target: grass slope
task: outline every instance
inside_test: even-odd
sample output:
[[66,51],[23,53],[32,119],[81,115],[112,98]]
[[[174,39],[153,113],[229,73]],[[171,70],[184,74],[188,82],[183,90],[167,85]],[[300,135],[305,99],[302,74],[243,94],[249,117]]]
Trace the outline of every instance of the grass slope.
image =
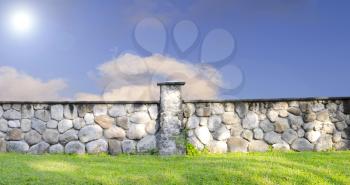
[[0,184],[130,184],[134,185],[141,184],[299,184],[350,184],[350,151],[345,152],[332,152],[316,153],[312,152],[298,153],[294,152],[284,153],[277,153],[273,152],[263,153],[239,153],[223,155],[209,155],[192,157],[184,156],[166,157],[142,155],[133,155],[129,156],[125,155],[116,156],[98,155],[84,155],[80,156],[72,155],[44,155],[0,154]]

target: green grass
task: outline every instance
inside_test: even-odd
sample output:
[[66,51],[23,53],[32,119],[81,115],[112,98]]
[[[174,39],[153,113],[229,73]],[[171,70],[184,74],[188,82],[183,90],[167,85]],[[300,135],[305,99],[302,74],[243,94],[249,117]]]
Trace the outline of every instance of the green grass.
[[0,154],[0,184],[130,184],[134,185],[141,184],[299,184],[350,184],[350,151],[345,152],[330,152],[318,153],[312,152],[298,153],[294,152],[282,153],[269,152],[267,153],[239,153],[223,155],[209,155],[192,157],[186,156],[164,157],[159,156],[137,155],[122,155],[118,156],[98,155],[84,155],[80,156],[74,155],[28,155],[8,153],[6,154]]

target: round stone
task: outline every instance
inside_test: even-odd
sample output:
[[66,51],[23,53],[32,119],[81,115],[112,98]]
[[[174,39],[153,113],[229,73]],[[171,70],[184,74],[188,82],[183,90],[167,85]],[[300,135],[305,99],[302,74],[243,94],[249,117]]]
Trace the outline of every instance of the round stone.
[[86,147],[87,153],[92,154],[96,154],[100,153],[107,152],[108,148],[108,143],[103,139],[97,139],[99,140],[95,140],[90,142],[86,144]]
[[118,139],[124,139],[126,134],[125,135],[125,131],[121,128],[113,125],[113,126],[109,128],[104,130],[104,136],[109,139],[115,138]]
[[82,143],[78,141],[72,141],[68,143],[67,143],[65,147],[65,153],[70,154],[84,154],[85,152],[85,145]]
[[96,125],[88,125],[90,126],[86,126],[80,130],[78,136],[79,134],[79,140],[84,143],[101,138],[102,136],[102,128],[100,126]]
[[54,144],[58,143],[59,136],[59,132],[55,129],[46,129],[43,134],[43,136],[42,136],[44,141],[50,144]]

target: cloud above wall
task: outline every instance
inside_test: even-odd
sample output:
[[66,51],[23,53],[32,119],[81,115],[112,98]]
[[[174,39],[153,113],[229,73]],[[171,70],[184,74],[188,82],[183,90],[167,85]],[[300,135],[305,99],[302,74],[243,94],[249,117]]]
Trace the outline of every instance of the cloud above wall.
[[136,55],[127,53],[121,55],[116,58],[101,65],[97,68],[98,72],[97,78],[103,90],[100,94],[94,94],[82,92],[76,94],[76,99],[79,100],[155,100],[159,99],[159,89],[156,84],[157,82],[164,81],[172,81],[176,80],[185,81],[186,83],[183,89],[184,99],[212,99],[217,97],[218,93],[218,85],[222,83],[221,76],[217,70],[209,66],[201,65],[195,65],[172,58],[157,54],[147,57],[143,57]]
[[34,101],[57,100],[61,100],[64,98],[60,94],[68,85],[61,79],[54,79],[46,81],[40,80],[42,79],[35,78],[23,72],[19,71],[12,67],[0,66],[0,101]]

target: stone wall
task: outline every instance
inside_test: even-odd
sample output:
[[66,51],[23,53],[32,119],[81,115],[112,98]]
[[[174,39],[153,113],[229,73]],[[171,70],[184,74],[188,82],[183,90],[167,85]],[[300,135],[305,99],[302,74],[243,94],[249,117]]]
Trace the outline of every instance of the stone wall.
[[34,154],[49,153],[89,153],[93,154],[101,152],[109,152],[110,154],[127,153],[140,153],[156,151],[156,139],[155,135],[159,125],[157,120],[158,114],[158,104],[110,104],[106,103],[102,104],[56,104],[58,103],[48,104],[43,103],[37,104],[24,103],[22,104],[0,104],[0,151],[28,153]]
[[213,153],[240,152],[257,152],[268,151],[270,148],[274,150],[316,151],[337,150],[343,150],[350,149],[350,116],[348,110],[344,112],[344,101],[348,109],[348,101],[320,99],[321,100],[287,101],[267,102],[259,100],[255,101],[243,102],[238,101],[232,102],[209,103],[197,102],[186,102],[183,107],[185,116],[184,123],[186,125],[188,141],[199,150],[206,148]]
[[36,154],[49,153],[89,153],[93,154],[104,152],[114,155],[121,153],[157,153],[164,155],[185,154],[186,145],[191,144],[199,150],[207,150],[213,153],[240,152],[262,152],[270,149],[277,150],[313,151],[342,150],[350,149],[350,98],[320,98],[260,100],[210,101],[183,101],[181,95],[181,87],[183,82],[160,83],[160,101],[152,102],[14,102],[0,102],[0,152],[16,152]]

